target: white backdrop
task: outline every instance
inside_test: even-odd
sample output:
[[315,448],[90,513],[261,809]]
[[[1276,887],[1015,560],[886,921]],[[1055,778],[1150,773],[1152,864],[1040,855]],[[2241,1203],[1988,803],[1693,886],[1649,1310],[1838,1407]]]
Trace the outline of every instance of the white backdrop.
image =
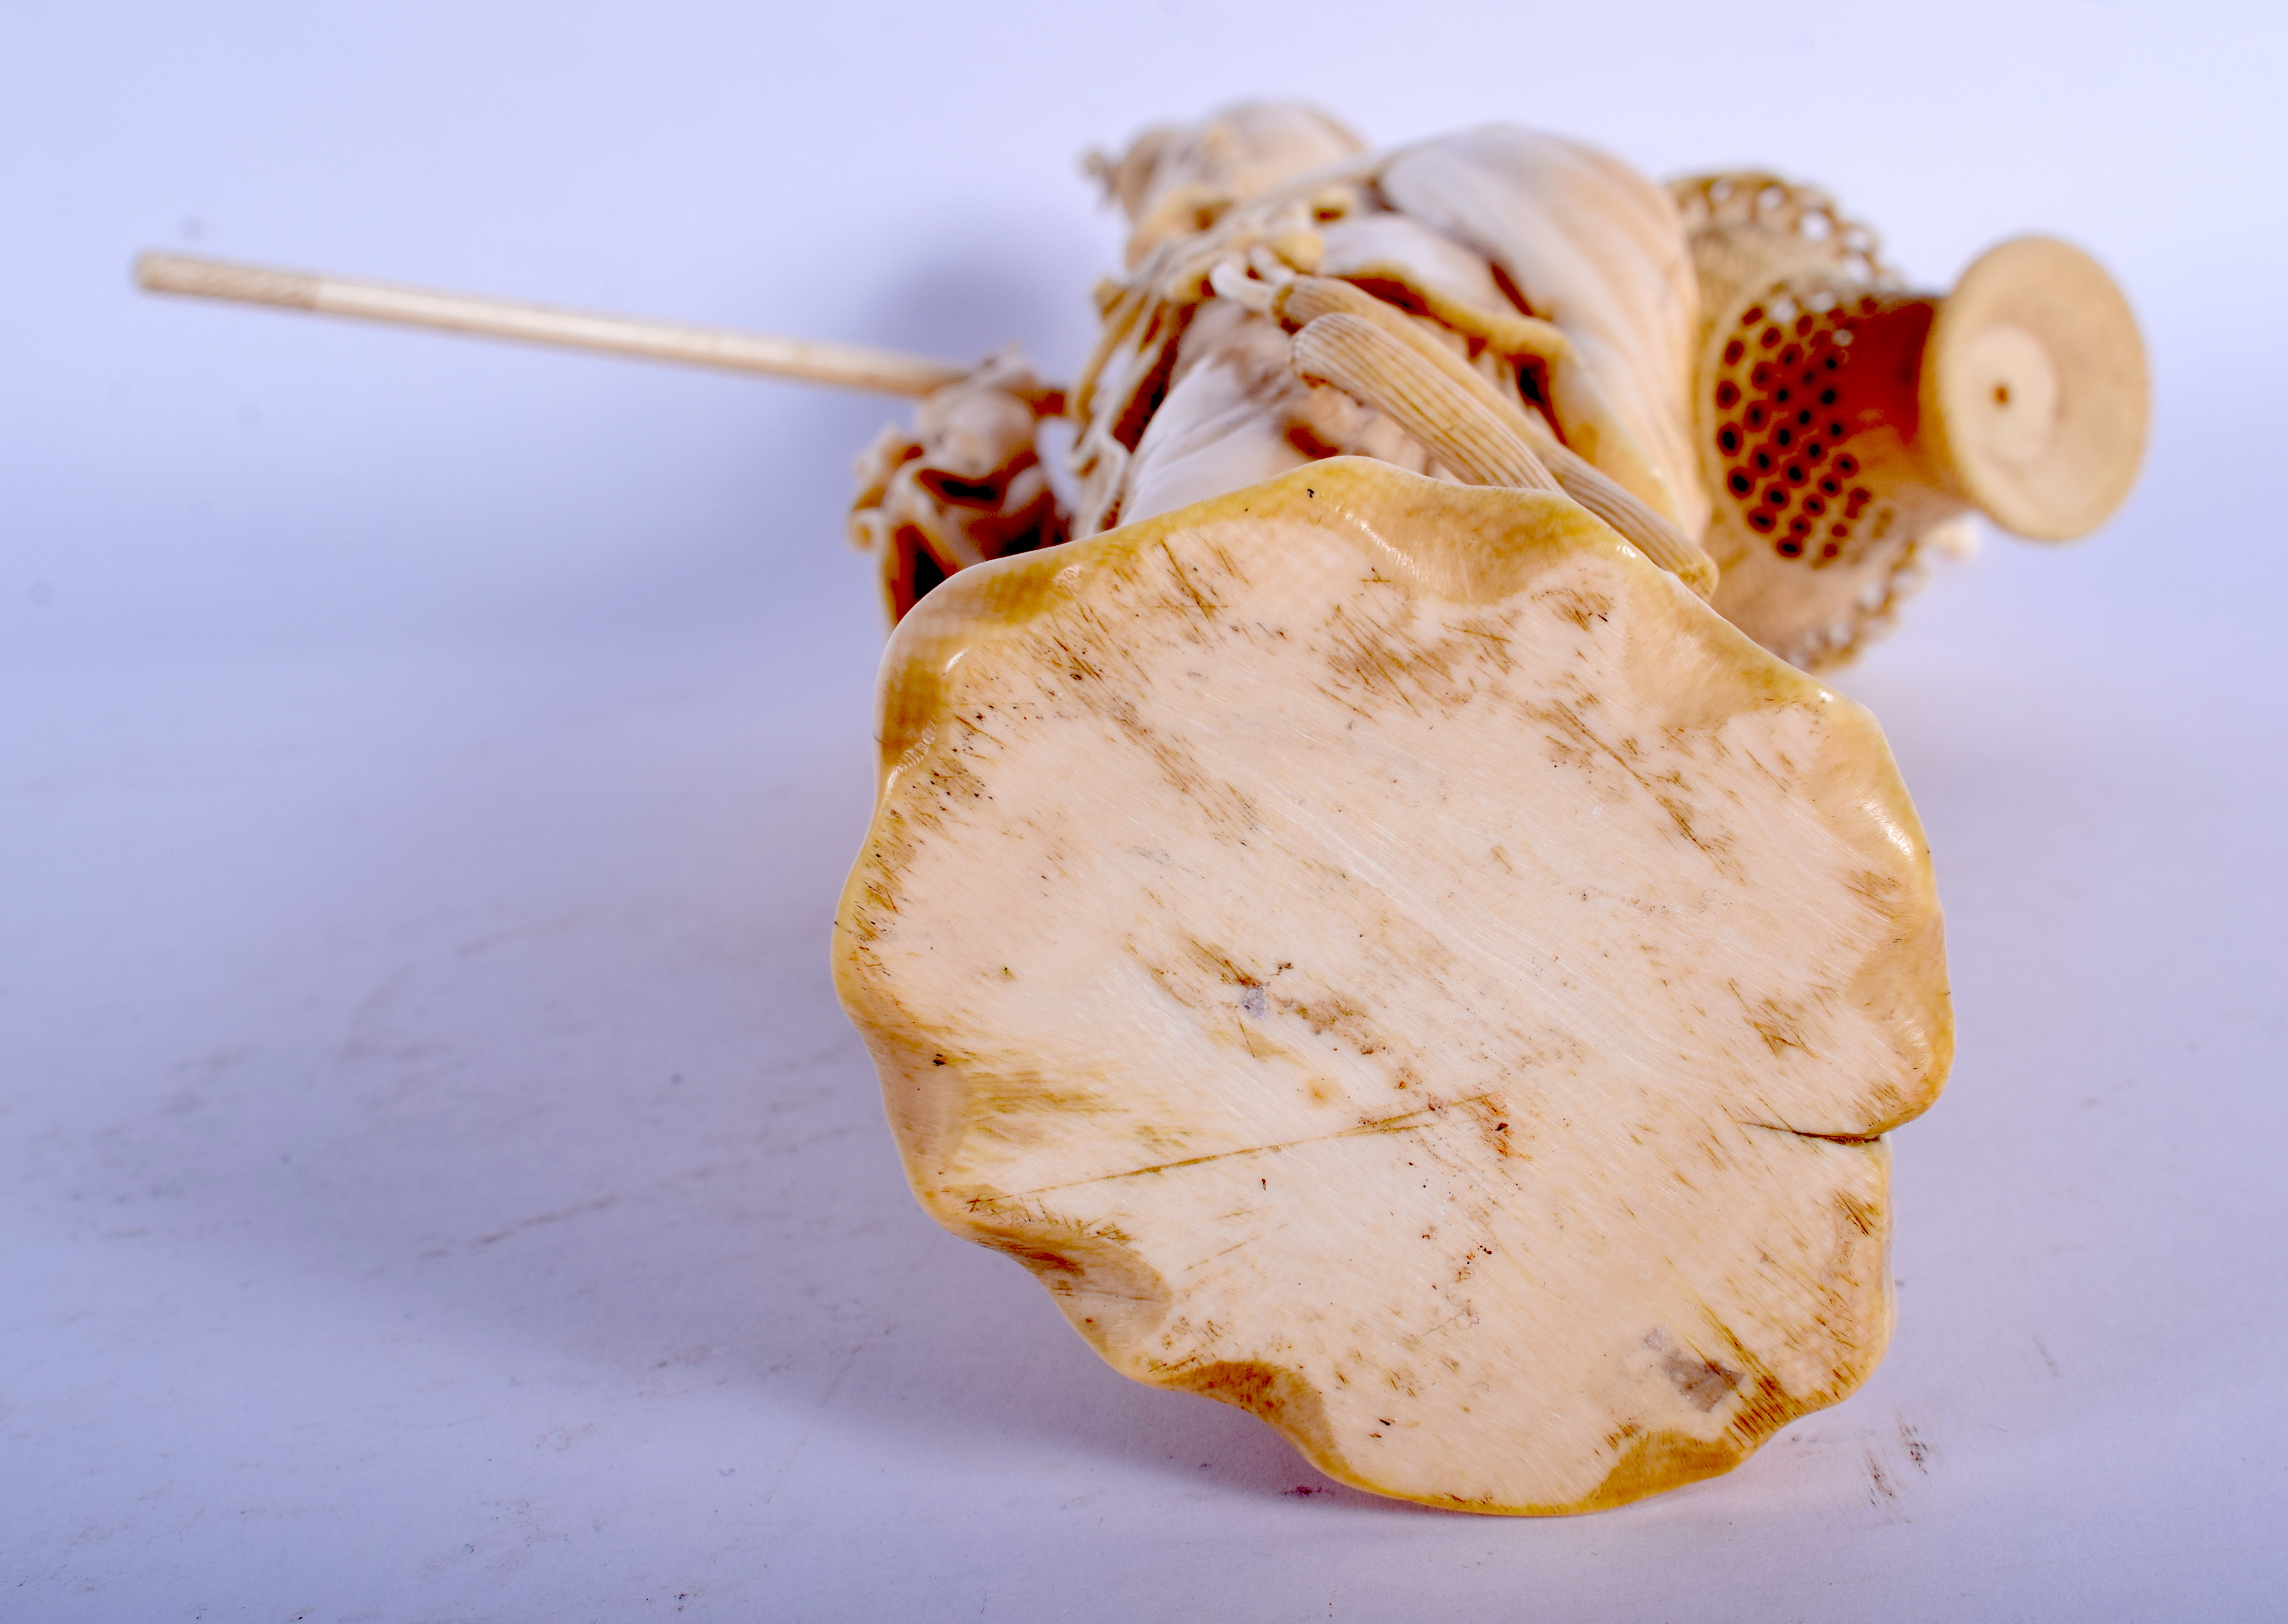
[[[2102,0],[1807,12],[1680,6],[915,5],[15,4],[0,19],[0,1617],[49,1620],[997,1619],[2257,1619],[2288,1606],[2283,1041],[2288,1039],[2279,427],[2283,14]],[[1896,1137],[1901,1333],[1875,1381],[1725,1478],[1589,1518],[1516,1523],[1430,1513],[1331,1486],[1245,1415],[1126,1383],[1098,1364],[1019,1269],[936,1232],[903,1192],[870,1071],[826,984],[824,930],[871,794],[872,572],[838,540],[849,459],[894,404],[798,387],[134,295],[128,262],[152,245],[973,358],[1013,336],[1067,375],[1092,335],[1085,292],[1119,237],[1075,167],[1080,149],[1255,92],[1311,94],[1385,142],[1500,116],[1590,137],[1655,172],[1752,162],[1826,183],[1930,286],[1998,237],[2038,228],[2091,247],[2131,291],[2154,350],[2158,416],[2145,483],[2107,531],[2065,550],[1997,540],[1910,607],[1901,633],[1839,682],[1883,717],[1939,856],[1963,1041],[1949,1097]]]

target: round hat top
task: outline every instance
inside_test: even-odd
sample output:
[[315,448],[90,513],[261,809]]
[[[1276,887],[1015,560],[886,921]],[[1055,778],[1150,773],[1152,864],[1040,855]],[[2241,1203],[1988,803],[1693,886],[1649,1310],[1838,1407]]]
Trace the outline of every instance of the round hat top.
[[2142,455],[2149,413],[2149,385],[2143,345],[2127,301],[2105,271],[2082,250],[2052,238],[2027,237],[2006,242],[1978,257],[1940,305],[1922,367],[1922,416],[1968,499],[2001,526],[2030,539],[2066,540],[2086,534],[2110,515],[2133,483]]

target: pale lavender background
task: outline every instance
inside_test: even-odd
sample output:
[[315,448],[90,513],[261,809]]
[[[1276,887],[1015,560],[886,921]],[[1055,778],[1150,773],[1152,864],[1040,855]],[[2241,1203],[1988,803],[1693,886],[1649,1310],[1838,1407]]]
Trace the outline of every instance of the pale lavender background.
[[[1004,6],[16,4],[0,14],[0,1618],[34,1620],[1137,1619],[1627,1620],[2261,1619],[2288,1612],[2288,1259],[2284,1259],[2283,693],[2281,12],[2088,2],[1877,8],[1267,5]],[[1117,242],[1074,169],[1078,149],[1251,90],[1313,93],[1386,140],[1500,115],[1588,135],[1654,170],[1754,160],[1828,182],[1930,283],[2014,230],[2062,232],[2117,269],[2149,324],[2160,400],[2149,477],[2117,523],[2078,549],[1994,542],[1842,685],[1883,717],[1939,853],[1961,1018],[1961,1063],[1942,1107],[1896,1137],[1902,1329],[1873,1383],[1726,1478],[1597,1517],[1529,1524],[1432,1514],[1330,1487],[1244,1415],[1125,1383],[1093,1359],[1019,1270],[933,1229],[904,1193],[867,1067],[828,987],[823,933],[871,791],[867,697],[878,637],[868,568],[838,541],[847,458],[892,408],[856,396],[134,296],[129,258],[156,245],[972,356],[1014,335],[1064,372],[1089,337],[1084,290]]]

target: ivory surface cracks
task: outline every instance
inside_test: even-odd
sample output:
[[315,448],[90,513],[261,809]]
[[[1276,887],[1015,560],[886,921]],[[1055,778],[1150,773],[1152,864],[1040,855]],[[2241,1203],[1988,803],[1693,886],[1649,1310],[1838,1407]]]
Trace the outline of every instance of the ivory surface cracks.
[[1344,458],[1066,549],[962,574],[925,600],[893,638],[883,691],[885,788],[838,924],[838,980],[878,1065],[914,1187],[940,1222],[1024,1264],[1108,1361],[1135,1378],[1240,1403],[1280,1428],[1324,1471],[1377,1492],[1489,1512],[1588,1510],[1725,1470],[1793,1415],[1842,1397],[1873,1367],[1889,1327],[1886,1130],[1935,1095],[1951,1041],[1936,903],[1919,828],[1871,717],[1766,654],[1561,495],[1466,488]]

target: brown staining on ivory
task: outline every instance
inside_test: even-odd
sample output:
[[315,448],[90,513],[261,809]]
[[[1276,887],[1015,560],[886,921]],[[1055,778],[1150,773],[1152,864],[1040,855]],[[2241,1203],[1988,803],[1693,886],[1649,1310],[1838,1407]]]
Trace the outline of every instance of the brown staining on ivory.
[[1884,1128],[1927,1104],[1942,1074],[1947,1016],[1927,861],[1879,734],[1862,713],[1738,638],[1689,592],[1561,495],[1469,489],[1350,459],[1061,550],[965,570],[907,617],[885,663],[883,798],[844,902],[838,982],[877,1060],[916,1192],[940,1222],[1022,1262],[1109,1362],[1141,1381],[1210,1393],[1264,1416],[1329,1473],[1379,1492],[1466,1509],[1537,1513],[1593,1509],[1723,1470],[1793,1415],[1842,1397],[1870,1371],[1887,1334]]

